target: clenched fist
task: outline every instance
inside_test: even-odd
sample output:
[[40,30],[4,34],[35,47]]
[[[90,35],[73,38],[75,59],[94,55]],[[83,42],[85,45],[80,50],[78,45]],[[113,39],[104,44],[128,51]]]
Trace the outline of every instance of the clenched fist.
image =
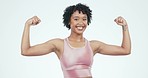
[[127,22],[126,21],[123,17],[120,16],[118,17],[114,20],[118,25],[123,26],[127,26]]
[[40,23],[41,21],[37,16],[33,16],[33,17],[27,20],[25,24],[29,26],[32,25],[36,25]]

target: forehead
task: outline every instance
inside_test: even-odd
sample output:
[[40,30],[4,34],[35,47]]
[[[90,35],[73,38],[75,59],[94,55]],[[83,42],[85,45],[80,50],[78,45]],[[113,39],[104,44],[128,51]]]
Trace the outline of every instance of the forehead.
[[87,15],[82,13],[82,11],[78,12],[80,11],[75,11],[72,15],[72,17],[87,17]]

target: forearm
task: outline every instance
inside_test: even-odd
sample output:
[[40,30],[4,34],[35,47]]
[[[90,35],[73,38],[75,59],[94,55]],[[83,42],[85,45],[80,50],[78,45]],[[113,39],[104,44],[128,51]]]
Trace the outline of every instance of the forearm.
[[122,26],[123,38],[121,47],[125,50],[124,51],[130,54],[131,48],[131,41],[129,32],[128,27],[128,25],[124,26]]
[[21,51],[23,55],[30,47],[30,37],[29,39],[30,31],[30,26],[26,24],[25,23],[24,31],[23,32],[21,46]]

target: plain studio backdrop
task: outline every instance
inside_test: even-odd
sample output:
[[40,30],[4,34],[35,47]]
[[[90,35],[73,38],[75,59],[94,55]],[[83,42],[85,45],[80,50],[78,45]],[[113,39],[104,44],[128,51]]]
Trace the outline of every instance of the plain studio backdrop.
[[95,1],[91,0],[66,0],[68,1],[62,0],[1,0],[0,3],[0,78],[63,78],[63,74],[61,68],[60,63],[56,55],[53,53],[41,56],[31,57],[21,56],[21,40],[24,27],[25,21],[35,15],[36,15],[41,19],[41,23],[35,27],[31,27],[31,45],[38,44],[54,38],[65,38],[70,35],[70,31],[65,27],[62,22],[63,21],[62,17],[64,9],[69,5],[73,5],[78,3],[82,3],[88,5],[92,10],[93,18],[91,23],[88,27],[84,33],[84,36],[89,40],[95,39],[109,44],[120,45],[122,40],[122,27],[118,26],[114,21],[115,17],[122,16],[127,20],[131,37],[132,45],[131,55],[123,56],[111,56],[98,54],[94,56],[94,61],[92,67],[92,72],[93,78],[148,78],[148,51],[147,47],[148,41],[148,4],[148,0],[99,0]]

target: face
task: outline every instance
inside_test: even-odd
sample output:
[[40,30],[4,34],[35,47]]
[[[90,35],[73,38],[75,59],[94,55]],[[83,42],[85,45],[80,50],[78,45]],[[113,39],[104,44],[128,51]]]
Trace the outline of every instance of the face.
[[82,13],[81,11],[79,14],[79,11],[75,11],[72,15],[70,19],[70,23],[71,31],[78,34],[82,34],[85,30],[87,26],[87,15]]

